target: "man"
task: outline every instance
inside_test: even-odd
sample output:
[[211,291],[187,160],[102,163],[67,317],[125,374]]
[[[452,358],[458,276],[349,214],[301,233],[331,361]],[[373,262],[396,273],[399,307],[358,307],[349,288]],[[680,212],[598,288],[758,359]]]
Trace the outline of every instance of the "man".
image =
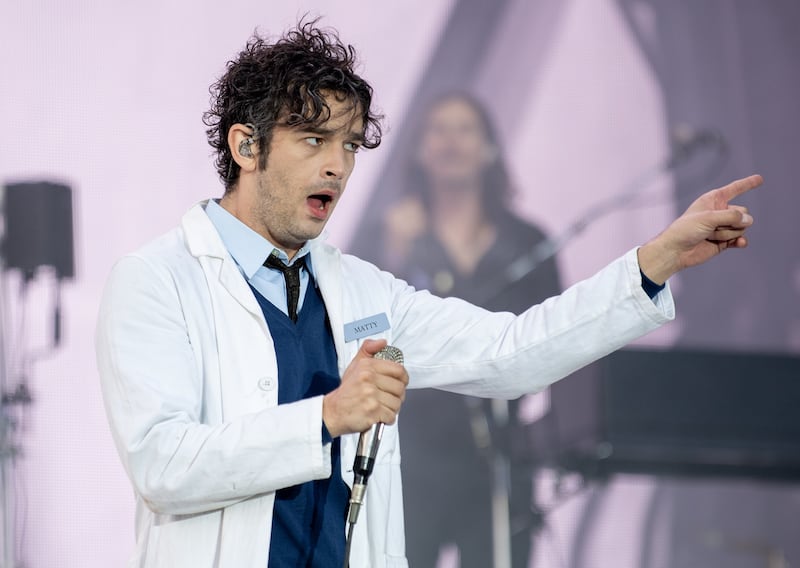
[[[232,63],[214,88],[215,100],[206,118],[218,170],[227,190],[221,200],[199,203],[185,215],[179,227],[117,263],[111,274],[100,310],[96,342],[103,393],[114,438],[137,497],[137,544],[132,566],[189,567],[338,566],[344,562],[345,516],[358,433],[381,421],[387,425],[353,541],[351,567],[405,566],[399,448],[395,423],[407,386],[441,388],[465,394],[510,398],[539,389],[673,318],[671,294],[662,285],[678,270],[704,262],[725,249],[745,247],[744,231],[753,221],[743,208],[727,205],[730,199],[762,183],[757,175],[706,194],[657,238],[620,258],[592,278],[521,314],[491,313],[460,300],[435,298],[317,239],[343,193],[360,146],[376,147],[381,139],[378,118],[371,112],[371,87],[353,72],[354,52],[332,33],[322,31],[307,22],[271,45],[255,37]],[[405,352],[406,367],[371,357],[388,342]]]

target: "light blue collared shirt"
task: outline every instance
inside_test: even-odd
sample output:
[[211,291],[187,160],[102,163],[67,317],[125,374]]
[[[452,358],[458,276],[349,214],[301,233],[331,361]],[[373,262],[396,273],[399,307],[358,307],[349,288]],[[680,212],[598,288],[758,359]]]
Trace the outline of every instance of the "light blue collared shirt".
[[288,304],[286,287],[283,274],[276,269],[268,268],[262,265],[270,254],[276,254],[282,262],[292,265],[305,255],[305,269],[300,271],[301,288],[298,303],[298,314],[302,307],[309,281],[309,270],[313,276],[308,242],[301,248],[290,263],[287,254],[247,226],[220,205],[216,200],[210,199],[205,208],[207,215],[218,232],[224,244],[248,283],[285,314],[288,315]]

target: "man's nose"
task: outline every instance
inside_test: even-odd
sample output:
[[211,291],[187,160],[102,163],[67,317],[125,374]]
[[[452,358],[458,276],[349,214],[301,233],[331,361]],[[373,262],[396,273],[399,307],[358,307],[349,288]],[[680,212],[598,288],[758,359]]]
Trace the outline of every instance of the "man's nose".
[[349,168],[349,157],[347,151],[342,148],[336,148],[332,147],[326,154],[325,160],[322,166],[322,177],[326,178],[343,179],[347,173]]

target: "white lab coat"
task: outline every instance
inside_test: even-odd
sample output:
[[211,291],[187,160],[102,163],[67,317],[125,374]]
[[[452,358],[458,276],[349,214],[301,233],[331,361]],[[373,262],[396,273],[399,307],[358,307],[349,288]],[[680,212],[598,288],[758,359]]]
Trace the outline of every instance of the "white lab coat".
[[[278,406],[277,365],[272,340],[260,307],[199,203],[184,216],[180,227],[121,260],[112,271],[101,306],[96,338],[98,362],[105,403],[114,439],[137,496],[136,545],[131,567],[196,568],[266,568],[275,490],[331,475],[330,446],[321,441],[322,396]],[[456,299],[441,299],[414,289],[377,268],[318,240],[310,248],[316,279],[327,308],[342,374],[362,341],[344,342],[344,324],[385,312],[392,328],[378,335],[403,350],[412,387],[437,387],[473,395],[510,398],[539,390],[584,365],[650,331],[673,317],[672,297],[667,289],[651,301],[642,290],[635,249],[591,278],[517,317],[505,312],[494,314]],[[351,564],[352,568],[406,567],[397,427],[387,427],[354,537]],[[350,486],[357,435],[342,437],[342,476]]]

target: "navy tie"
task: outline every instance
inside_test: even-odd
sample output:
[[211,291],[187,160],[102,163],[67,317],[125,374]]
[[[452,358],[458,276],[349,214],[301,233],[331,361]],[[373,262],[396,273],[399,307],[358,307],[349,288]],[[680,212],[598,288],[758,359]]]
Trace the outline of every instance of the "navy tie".
[[285,280],[287,295],[287,302],[288,314],[291,320],[296,323],[297,319],[297,309],[300,293],[300,271],[304,264],[304,257],[299,258],[292,265],[288,266],[276,256],[271,254],[264,263],[264,266],[278,270],[282,272]]

